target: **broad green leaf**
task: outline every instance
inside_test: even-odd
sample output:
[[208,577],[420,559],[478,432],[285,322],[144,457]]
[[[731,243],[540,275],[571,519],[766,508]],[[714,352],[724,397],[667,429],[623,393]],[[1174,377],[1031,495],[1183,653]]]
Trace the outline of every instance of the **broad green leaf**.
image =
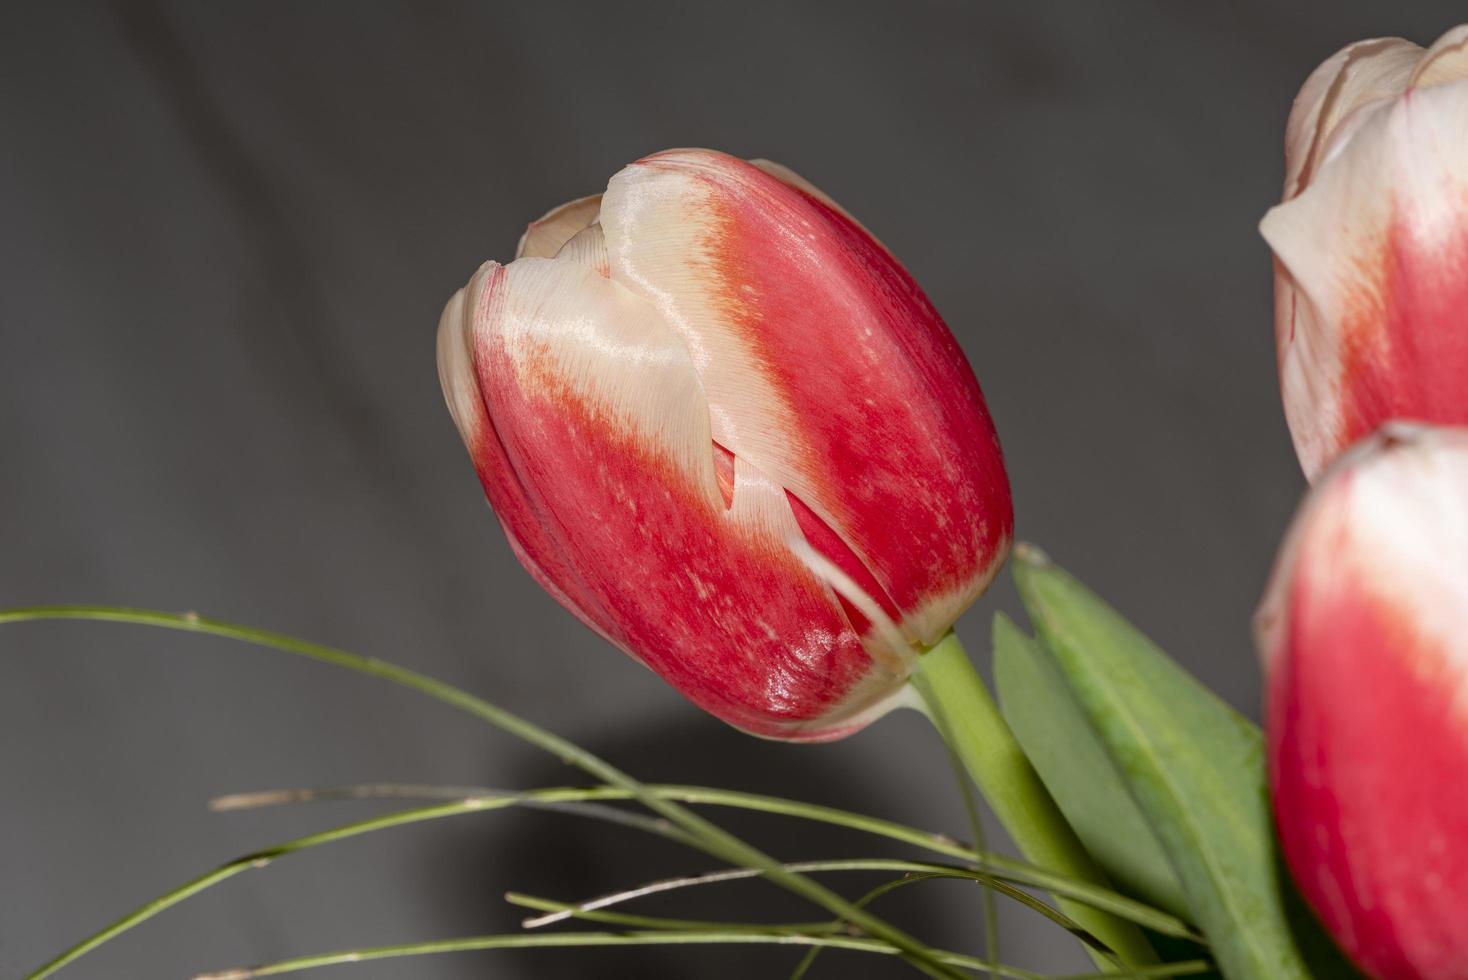
[[993,632],[995,685],[1003,714],[1032,764],[1084,845],[1119,890],[1186,919],[1190,915],[1182,887],[1162,847],[1048,651],[1001,613],[995,616]]
[[[1295,918],[1280,875],[1270,817],[1262,738],[1258,728],[1205,688],[1100,599],[1033,548],[1016,548],[1015,578],[1040,640],[1048,647],[1085,714],[1164,849],[1184,889],[1191,917],[1206,934],[1219,966],[1229,980],[1298,980],[1312,976],[1304,948],[1313,947],[1312,926]],[[1333,978],[1351,975],[1335,964],[1314,975]]]

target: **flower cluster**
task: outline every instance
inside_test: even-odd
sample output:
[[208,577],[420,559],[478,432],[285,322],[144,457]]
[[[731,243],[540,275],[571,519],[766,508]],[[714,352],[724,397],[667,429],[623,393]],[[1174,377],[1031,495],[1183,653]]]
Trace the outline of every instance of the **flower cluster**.
[[1338,943],[1373,977],[1453,980],[1468,977],[1468,647],[1468,422],[1468,27],[1458,27],[1425,50],[1402,39],[1369,40],[1346,47],[1309,76],[1287,126],[1285,200],[1266,215],[1261,228],[1276,255],[1276,331],[1284,404],[1301,462],[1313,485],[1286,540],[1256,623],[1269,680],[1267,723],[1272,795],[1282,850],[1298,885]]
[[[439,332],[439,369],[453,416],[515,555],[552,596],[595,630],[717,717],[761,736],[817,741],[848,735],[898,703],[916,666],[990,582],[1010,551],[1013,513],[1002,454],[979,387],[953,336],[908,273],[874,237],[827,196],[781,165],[704,150],[674,150],[639,159],[612,178],[603,194],[570,202],[531,224],[510,264],[487,263],[445,309]],[[1401,39],[1360,41],[1327,60],[1304,84],[1287,124],[1284,198],[1261,225],[1276,258],[1276,338],[1285,413],[1310,490],[1288,534],[1256,622],[1268,683],[1265,730],[1278,844],[1300,890],[1341,949],[1374,978],[1468,978],[1468,581],[1468,26],[1424,49]],[[1087,879],[1097,875],[1077,846],[1038,840],[1023,824],[1054,810],[1042,788],[1006,822],[1026,852]],[[1107,936],[1124,953],[1132,933]]]

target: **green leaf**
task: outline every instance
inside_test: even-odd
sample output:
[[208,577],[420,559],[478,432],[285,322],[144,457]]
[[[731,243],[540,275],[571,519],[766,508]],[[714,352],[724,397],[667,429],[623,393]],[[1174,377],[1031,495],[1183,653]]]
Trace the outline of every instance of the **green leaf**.
[[995,685],[1004,715],[1024,751],[1084,845],[1119,890],[1185,918],[1190,914],[1182,887],[1162,847],[1049,652],[1001,613],[995,616],[993,632]]
[[1313,937],[1296,935],[1315,928],[1295,918],[1280,875],[1270,817],[1262,738],[1258,728],[1199,683],[1112,609],[1036,549],[1017,547],[1014,576],[1038,635],[1053,656],[1085,714],[1164,849],[1184,889],[1191,917],[1202,929],[1225,976],[1233,980],[1296,980],[1313,976],[1349,976],[1337,966],[1313,975],[1304,949],[1314,946]]

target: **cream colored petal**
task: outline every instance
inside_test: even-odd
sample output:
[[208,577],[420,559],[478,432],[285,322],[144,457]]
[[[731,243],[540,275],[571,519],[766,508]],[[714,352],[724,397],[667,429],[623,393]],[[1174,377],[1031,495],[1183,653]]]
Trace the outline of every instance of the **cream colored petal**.
[[597,194],[574,200],[553,209],[529,225],[519,241],[515,254],[515,258],[528,257],[553,258],[564,244],[579,232],[597,220],[601,202],[601,195]]
[[1284,411],[1293,442],[1307,478],[1313,480],[1321,469],[1339,452],[1337,408],[1342,367],[1338,339],[1323,327],[1307,296],[1300,291],[1287,271],[1279,268],[1276,277],[1276,294],[1280,320],[1278,366]]
[[1400,38],[1380,38],[1356,42],[1339,51],[1315,70],[1306,81],[1295,100],[1287,123],[1285,144],[1286,172],[1283,197],[1287,200],[1301,191],[1313,177],[1333,133],[1343,118],[1365,103],[1399,94],[1405,89],[1423,51],[1420,46]]
[[1412,86],[1427,87],[1468,78],[1468,25],[1460,25],[1442,35],[1421,58],[1410,80]]
[[1304,193],[1270,210],[1260,224],[1264,237],[1324,315],[1338,316],[1347,297],[1345,288],[1360,282],[1360,268],[1351,266],[1377,239],[1388,222],[1398,216],[1411,223],[1415,237],[1432,240],[1460,227],[1468,178],[1468,84],[1464,82],[1414,92],[1410,98],[1383,105],[1363,122],[1355,138],[1324,167]]
[[600,276],[607,277],[609,273],[607,250],[604,234],[600,223],[594,223],[579,232],[563,245],[556,255],[557,259],[574,262],[595,270]]
[[464,312],[467,294],[477,292],[476,285],[498,265],[491,262],[483,264],[468,286],[457,291],[446,306],[441,316],[437,337],[437,364],[442,388],[450,414],[463,440],[472,453],[477,449],[488,425],[470,355]]
[[673,460],[710,503],[722,500],[715,477],[703,394],[680,339],[649,304],[576,262],[527,258],[507,265],[502,304],[491,321],[480,324],[482,350],[478,357],[482,382],[503,390],[509,379],[500,379],[491,366],[498,350],[516,371],[516,386],[523,393],[539,395],[552,389],[604,416],[608,424],[630,430],[629,437],[646,440],[657,454]]
[[1461,334],[1461,314],[1452,310],[1462,289],[1465,234],[1468,229],[1468,80],[1417,90],[1370,110],[1358,123],[1354,136],[1323,164],[1312,183],[1296,197],[1270,210],[1260,226],[1297,293],[1292,329],[1282,321],[1280,372],[1287,414],[1305,470],[1312,479],[1346,444],[1392,416],[1456,421],[1463,386],[1442,375],[1457,369],[1453,337]]

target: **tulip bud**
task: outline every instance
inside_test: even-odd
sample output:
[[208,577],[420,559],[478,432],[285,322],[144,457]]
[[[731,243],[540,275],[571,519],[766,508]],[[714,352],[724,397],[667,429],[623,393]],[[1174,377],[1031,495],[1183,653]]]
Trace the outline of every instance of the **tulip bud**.
[[1320,66],[1306,82],[1294,104],[1286,130],[1286,177],[1283,202],[1266,214],[1260,229],[1276,255],[1276,344],[1286,416],[1303,469],[1312,481],[1343,448],[1393,418],[1457,425],[1468,419],[1468,242],[1468,25],[1451,30],[1427,50],[1400,39],[1369,40],[1350,45]]
[[977,383],[954,338],[907,272],[869,233],[814,187],[778,165],[701,150],[674,150],[647,157],[614,175],[603,195],[571,202],[531,225],[508,266],[490,262],[448,303],[439,330],[439,364],[446,400],[516,557],[549,593],[604,637],[651,668],[698,705],[740,728],[770,737],[816,740],[847,735],[886,710],[905,683],[913,648],[933,643],[986,587],[1007,553],[1012,531],[1011,500],[998,442]]
[[1296,517],[1255,624],[1268,676],[1267,736],[1275,817],[1284,857],[1302,892],[1338,943],[1366,972],[1380,980],[1461,980],[1468,975],[1468,431],[1393,424],[1342,457],[1321,479]]

